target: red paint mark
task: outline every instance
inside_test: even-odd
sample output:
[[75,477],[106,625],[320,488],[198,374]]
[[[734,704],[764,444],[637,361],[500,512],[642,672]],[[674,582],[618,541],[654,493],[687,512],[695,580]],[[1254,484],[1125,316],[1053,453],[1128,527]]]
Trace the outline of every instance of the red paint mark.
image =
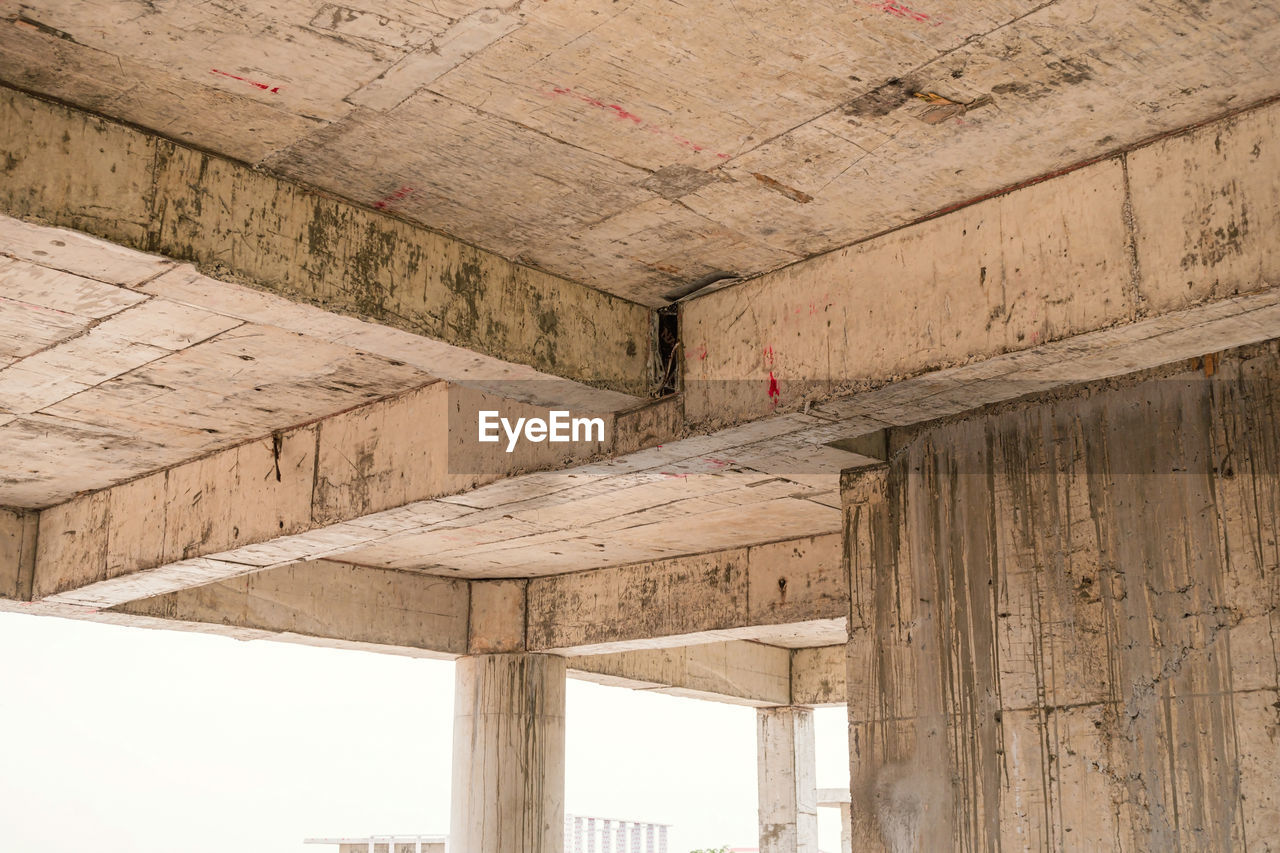
[[618,118],[631,121],[637,124],[643,125],[647,124],[640,117],[628,111],[616,104],[609,104],[587,95],[576,92],[569,88],[563,87],[554,87],[551,93],[555,95],[568,95],[590,105],[613,112]]
[[716,458],[706,457],[706,461],[708,462],[717,468],[722,468],[727,467],[732,463],[728,461]]
[[767,367],[772,368],[775,362],[775,357],[773,349],[771,345],[764,347],[763,353],[765,365]]
[[415,190],[411,187],[402,186],[392,194],[386,196],[373,204],[373,207],[380,210],[386,208],[389,204],[403,200]]
[[[660,125],[649,122],[619,105],[606,102],[566,87],[556,86],[549,92],[545,93],[547,97],[568,96],[602,110],[608,111],[620,120],[629,122],[651,133],[665,136],[681,146],[698,153],[703,153],[707,148]],[[716,152],[712,152],[716,158],[728,160],[730,155]]]
[[688,475],[686,474],[677,474],[669,472],[661,472],[662,476],[672,479],[686,479]]
[[217,69],[211,69],[211,73],[220,75],[247,83],[250,85],[273,94],[279,93],[280,86],[270,86],[267,84],[258,82]]
[[871,7],[900,18],[913,20],[919,22],[927,22],[931,20],[929,15],[915,11],[894,0],[877,0],[871,3]]
[[768,396],[772,399],[774,406],[780,401],[780,391],[779,384],[772,370],[769,375],[769,381]]
[[705,360],[708,356],[708,352],[706,346],[702,345],[699,351],[699,360]]

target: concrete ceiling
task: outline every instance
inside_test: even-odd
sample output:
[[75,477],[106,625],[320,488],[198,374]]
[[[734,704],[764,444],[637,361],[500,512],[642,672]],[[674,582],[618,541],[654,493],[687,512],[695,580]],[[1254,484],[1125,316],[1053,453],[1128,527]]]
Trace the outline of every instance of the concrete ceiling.
[[750,0],[522,0],[501,8],[460,0],[367,3],[296,0],[256,3],[155,0],[38,0],[8,7],[0,24],[0,81],[133,123],[479,245],[513,259],[652,306],[677,287],[716,273],[753,274],[824,252],[973,198],[1275,95],[1280,49],[1280,6],[1243,0],[1110,4],[1087,0],[857,0],[777,4]]

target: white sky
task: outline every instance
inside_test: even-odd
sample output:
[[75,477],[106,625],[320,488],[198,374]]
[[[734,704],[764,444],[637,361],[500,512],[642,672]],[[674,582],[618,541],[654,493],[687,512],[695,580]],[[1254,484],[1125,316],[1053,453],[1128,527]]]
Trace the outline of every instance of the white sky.
[[[175,853],[336,853],[336,848],[302,845],[302,837],[448,832],[453,663],[167,631],[129,628],[0,612],[0,849],[34,853]],[[755,710],[595,685],[570,679],[567,704],[567,811],[674,824],[671,851],[679,853],[701,846],[756,846]],[[844,709],[820,709],[817,713],[818,787],[847,787],[848,769]],[[820,825],[823,850],[839,851],[839,824],[835,811],[823,808]]]

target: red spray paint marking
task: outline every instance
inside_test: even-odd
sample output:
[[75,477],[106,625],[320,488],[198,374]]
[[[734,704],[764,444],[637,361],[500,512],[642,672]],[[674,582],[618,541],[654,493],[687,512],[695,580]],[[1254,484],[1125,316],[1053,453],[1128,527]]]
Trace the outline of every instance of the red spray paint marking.
[[765,366],[772,368],[775,362],[774,352],[772,346],[770,345],[764,348],[763,353]]
[[402,186],[393,193],[374,203],[373,206],[376,209],[385,209],[389,204],[402,200],[415,190],[411,187]]
[[928,22],[932,20],[929,15],[914,10],[894,0],[876,0],[869,4],[871,7],[900,18],[908,19],[920,22]]
[[[568,96],[597,108],[605,110],[613,114],[617,119],[630,122],[651,133],[666,136],[679,145],[700,154],[708,149],[704,146],[696,143],[664,127],[647,121],[617,104],[611,104],[575,91],[570,88],[557,86],[545,95],[549,97],[560,96]],[[710,152],[720,159],[729,159],[729,154]]]
[[768,395],[772,400],[775,406],[780,401],[780,390],[778,382],[772,370],[769,375],[769,384]]
[[216,69],[211,69],[211,73],[213,73],[244,82],[259,89],[275,94],[279,92],[280,86],[271,86],[223,71]]

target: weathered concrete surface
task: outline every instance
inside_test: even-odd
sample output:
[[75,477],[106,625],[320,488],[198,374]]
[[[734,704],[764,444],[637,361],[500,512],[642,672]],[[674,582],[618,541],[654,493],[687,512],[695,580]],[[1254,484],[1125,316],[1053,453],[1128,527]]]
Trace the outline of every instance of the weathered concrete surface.
[[467,653],[469,585],[464,581],[417,574],[371,570],[331,561],[319,560],[228,579],[130,603],[118,609],[121,614],[335,640],[344,642],[404,647],[450,656]]
[[499,452],[497,465],[484,464],[468,440],[475,430],[472,407],[487,398],[604,417],[606,439],[618,438],[619,452],[629,452],[670,435],[671,425],[638,398],[590,387],[405,332],[345,317],[201,275],[189,267],[72,232],[0,217],[0,486],[0,504],[39,509],[184,462],[444,380],[459,388],[449,426],[457,435],[449,457],[457,472],[494,473],[511,460]]
[[[105,610],[45,600],[30,602],[0,599],[0,611],[82,620],[147,629],[205,633],[244,641],[261,640],[424,658],[453,660],[467,653],[467,590],[492,582],[472,582],[405,573],[363,569],[331,561],[314,561],[132,601]],[[803,673],[805,649],[790,649],[754,641],[730,640],[688,646],[565,657],[569,677],[605,685],[750,707],[844,704],[830,693],[792,694],[792,682],[834,681],[831,672]],[[316,583],[332,584],[317,593]]]
[[839,566],[839,535],[830,534],[623,567],[534,578],[529,583],[528,644],[534,650],[575,650],[585,652],[627,648],[628,642],[643,647],[659,644],[678,645],[745,635],[729,633],[736,629],[762,628],[759,637],[767,636],[767,625],[796,626],[808,623],[837,623],[847,610],[847,591]]
[[[82,600],[110,604],[163,588],[131,587],[128,576],[154,568],[187,564],[197,572],[220,564],[201,557],[315,530],[322,550],[327,528],[423,500],[452,494],[501,477],[501,469],[489,472],[467,466],[468,446],[447,423],[459,405],[465,413],[489,406],[515,411],[532,409],[436,381],[426,386],[203,457],[61,503],[42,512],[33,595],[45,597],[96,584],[101,587]],[[511,471],[556,464],[551,444],[527,445],[499,461]],[[399,523],[419,523],[450,517],[443,510],[424,516],[411,513]],[[238,562],[233,554],[224,575],[251,571],[262,566]],[[364,523],[365,535],[386,535],[378,520]],[[594,445],[559,445],[592,456]],[[125,584],[106,584],[124,577]],[[268,559],[268,564],[292,561]]]
[[795,651],[762,643],[741,641],[720,641],[687,646],[576,656],[567,659],[570,676],[606,685],[757,707],[792,704],[793,656]]
[[682,305],[686,410],[689,421],[717,423],[801,407],[805,402],[920,373],[1018,351],[1276,285],[1280,272],[1273,245],[1280,221],[1280,104],[1273,103],[1084,167],[738,285],[696,297]]
[[1280,797],[1274,769],[1280,758],[1276,634],[1280,515],[1280,346],[1272,342],[1139,377],[1009,406],[894,436],[890,466],[846,478],[844,493],[851,603],[848,679],[855,849],[1240,849],[1247,843],[1265,850],[1280,830]]
[[22,599],[30,596],[30,588],[35,560],[38,515],[29,511],[0,507],[0,598]]
[[[330,560],[315,560],[279,567],[131,601],[104,610],[69,603],[60,595],[26,606],[26,611],[152,628],[177,627],[246,638],[275,639],[338,647],[361,647],[383,652],[453,658],[457,655],[521,651],[526,648],[526,580],[468,580],[416,573],[365,568]],[[805,640],[808,622],[792,625],[772,626],[744,625],[723,634],[761,637],[755,641],[717,639],[718,635],[698,636],[696,645],[670,645],[690,638],[660,638],[650,642],[664,647],[567,656],[572,675],[598,683],[751,706],[844,704],[844,645],[794,649],[784,646]],[[801,576],[823,555],[792,547],[794,575]],[[618,603],[606,600],[596,604],[605,611],[618,613]],[[681,594],[692,601],[702,590],[692,585]],[[844,637],[843,619],[831,629]],[[635,645],[622,642],[607,647]]]
[[812,709],[796,707],[777,707],[757,709],[757,766],[759,847],[760,853],[818,853],[818,838],[815,741]]
[[564,832],[565,660],[551,655],[497,654],[461,657],[456,664],[450,847],[460,853],[562,853]]
[[[45,531],[43,545],[28,535],[22,558],[5,552],[0,594],[29,598],[71,593],[79,603],[101,606],[265,567],[320,557],[341,546],[464,514],[465,509],[444,504],[335,531],[337,525],[524,472],[636,449],[661,441],[675,427],[665,409],[613,391],[603,391],[411,334],[337,315],[201,275],[191,268],[68,231],[0,218],[0,457],[0,506],[34,511],[27,520]],[[558,445],[525,443],[508,455],[476,442],[476,411],[490,408],[507,417],[545,416],[550,408],[569,408],[576,415],[598,415],[605,425],[603,440]],[[229,549],[237,552],[220,561],[202,558]]]
[[475,0],[388,1],[373,10],[316,0],[280,0],[271,4],[150,4],[141,0],[27,0],[0,18],[0,80],[138,124],[200,149],[213,151],[609,291],[655,305],[669,289],[721,271],[748,275],[831,250],[974,197],[1069,166],[1277,93],[1271,70],[1280,58],[1276,8],[1249,0],[1100,6],[1092,0],[948,0],[701,4],[676,6],[663,0],[520,2],[496,8]]
[[632,393],[648,392],[652,368],[650,311],[639,305],[512,262],[457,240],[269,176],[242,163],[198,151],[151,134],[0,86],[0,151],[6,156],[0,175],[0,209],[11,214],[75,228],[127,245],[195,262],[210,273],[235,277],[294,299],[314,303],[569,378]]
[[526,647],[527,597],[527,581],[521,580],[472,581],[468,585],[470,593],[467,629],[467,654],[487,654],[524,651]]
[[[666,445],[613,463],[505,481],[456,499],[445,495],[412,503],[394,520],[356,521],[369,513],[392,512],[413,495],[433,495],[423,484],[440,471],[423,472],[422,424],[436,422],[388,401],[323,426],[310,421],[326,412],[282,410],[265,417],[256,383],[245,394],[246,429],[269,449],[274,474],[277,438],[305,455],[305,430],[329,434],[314,465],[327,475],[316,482],[311,521],[290,527],[302,502],[299,494],[267,494],[278,505],[250,520],[196,514],[174,526],[173,543],[160,546],[160,559],[208,561],[174,568],[169,586],[138,587],[127,593],[145,595],[246,570],[332,556],[366,566],[465,574],[470,577],[518,577],[632,563],[838,530],[835,472],[858,457],[826,445],[835,440],[949,414],[1039,387],[1116,374],[1276,335],[1280,327],[1275,288],[1216,301],[1002,355],[826,403],[806,414],[769,418],[738,430]],[[362,364],[379,364],[411,388],[439,358],[455,380],[482,394],[505,377],[443,353],[444,345],[330,315],[164,265],[163,259],[149,258],[136,269],[112,272],[121,285],[103,305],[93,300],[58,303],[82,312],[70,326],[53,328],[51,341],[101,319],[102,308],[120,308],[98,327],[135,312],[147,313],[155,301],[203,322],[246,324],[160,358],[199,361],[194,354],[248,328],[274,325],[315,338],[316,354],[332,354],[331,344]],[[62,494],[142,474],[176,460],[138,453],[92,456],[83,483],[73,483],[72,468],[39,461],[69,445],[49,443],[59,431],[40,429],[53,410],[67,407],[61,424],[99,421],[111,427],[110,445],[150,431],[164,412],[185,412],[178,431],[164,434],[164,454],[177,447],[176,435],[206,449],[212,440],[192,413],[205,405],[186,386],[213,380],[219,360],[207,349],[208,376],[187,365],[159,389],[132,370],[76,393],[87,378],[64,371],[72,395],[31,413],[0,412],[0,437],[44,477],[61,476]],[[55,295],[93,296],[94,274],[83,267],[76,246],[56,247],[21,236],[18,261],[71,277],[77,287],[45,289]],[[662,438],[679,426],[678,405],[667,401],[646,409],[615,412],[615,453]],[[1223,168],[1253,170],[1262,178],[1248,185],[1251,223],[1266,206],[1267,146],[1254,129],[1218,138],[1226,151],[1242,150]],[[161,567],[142,558],[156,551],[153,528],[143,520],[137,541],[121,527],[108,563]],[[100,518],[102,497],[83,496],[50,514],[50,522]],[[145,519],[162,497],[143,477],[130,486]],[[500,470],[467,471],[476,483],[542,464],[506,459]],[[52,249],[77,253],[75,269],[57,270],[34,261]],[[76,599],[90,606],[107,606],[127,599],[124,591],[99,589]],[[253,351],[254,365],[273,364],[289,336],[275,333],[276,347]],[[370,449],[367,472],[346,465],[356,444]],[[317,388],[270,396],[281,404],[309,402]],[[226,457],[203,468],[227,479],[238,466]],[[115,580],[121,575],[105,570],[79,577],[87,583]],[[88,540],[82,547],[96,570],[101,543]],[[123,335],[111,338],[144,348],[164,342],[162,337],[135,341]],[[261,519],[276,514],[276,535],[268,538]],[[15,379],[14,387],[29,398],[36,386]],[[1264,122],[1269,112],[1260,110],[1239,118]],[[38,356],[15,348],[10,359]],[[252,465],[263,454],[242,449]],[[239,486],[228,480],[219,487],[233,493]],[[103,264],[120,266],[119,251]],[[586,399],[579,385],[569,399]],[[1077,172],[1067,178],[1091,187]]]
[[791,655],[791,704],[810,707],[847,705],[846,686],[846,669],[847,647],[844,643],[837,645],[820,646],[793,649]]
[[[1274,289],[1207,305],[917,378],[825,404],[808,415],[790,414],[632,454],[623,459],[508,479],[458,495],[414,502],[248,545],[212,539],[191,543],[197,552],[153,572],[155,584],[108,581],[108,587],[67,591],[75,601],[98,607],[260,568],[327,556],[372,567],[421,570],[475,577],[516,577],[562,573],[568,568],[608,567],[696,554],[710,547],[733,548],[794,536],[834,534],[839,528],[836,470],[871,460],[827,445],[895,424],[908,424],[965,411],[981,402],[1014,398],[1031,391],[1102,376],[1112,376],[1251,341],[1265,340],[1280,333],[1280,302]],[[421,450],[423,417],[403,409],[383,414],[404,428],[386,433],[370,468],[391,479],[384,501],[406,496],[441,472],[414,464],[397,468],[393,457],[400,452],[409,461]],[[344,473],[349,452],[321,454],[334,462],[334,488],[323,487],[326,510],[357,512],[364,504],[357,481]],[[340,417],[360,427],[340,432],[356,441],[373,429],[380,403]],[[143,541],[118,547],[125,554],[145,553],[156,531],[145,526]],[[261,517],[241,525],[231,518],[221,523],[233,533],[261,526]],[[262,443],[274,473],[274,441]],[[101,495],[75,499],[91,510]],[[840,638],[814,642],[810,636],[798,645],[825,645]],[[176,527],[204,532],[204,523]],[[786,609],[781,596],[769,606]],[[325,429],[323,422],[302,429]]]

